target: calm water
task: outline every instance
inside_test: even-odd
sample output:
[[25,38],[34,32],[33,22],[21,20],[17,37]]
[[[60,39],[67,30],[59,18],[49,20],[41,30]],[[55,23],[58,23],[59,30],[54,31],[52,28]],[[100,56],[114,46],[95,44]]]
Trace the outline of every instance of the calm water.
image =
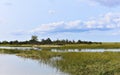
[[[64,50],[58,49],[51,49],[51,52],[120,52],[120,49],[62,49]],[[39,48],[27,47],[10,47],[4,46],[0,46],[0,49],[7,49],[20,50],[43,50]]]
[[0,49],[8,49],[21,50],[40,50],[42,49],[31,47],[14,47],[4,46],[0,46]]
[[13,55],[6,55],[0,54],[0,75],[67,75],[59,71],[55,68],[54,68],[49,65],[43,63],[39,61],[30,59],[26,59]]
[[120,49],[66,49],[62,50],[58,49],[51,49],[52,52],[120,52]]

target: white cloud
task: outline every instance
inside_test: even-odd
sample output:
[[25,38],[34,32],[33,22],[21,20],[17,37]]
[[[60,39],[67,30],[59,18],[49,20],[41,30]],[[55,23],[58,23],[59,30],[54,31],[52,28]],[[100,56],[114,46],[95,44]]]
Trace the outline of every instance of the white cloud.
[[87,28],[91,28],[95,27],[96,23],[97,24],[95,20],[91,20],[86,22],[85,23],[85,24]]
[[100,29],[105,30],[119,28],[120,28],[120,13],[107,13],[107,14],[100,16],[94,19],[95,18],[86,21],[78,20],[66,22],[63,21],[50,23],[46,24],[42,24],[38,27],[30,31],[32,33],[36,32],[41,33],[54,32],[58,31],[59,32],[65,32],[70,31],[68,32],[78,31],[76,32],[80,31],[79,32],[83,31],[94,30],[102,30]]
[[81,22],[81,20],[74,20],[76,21],[72,21],[65,23],[66,26],[65,27],[66,29],[77,28],[78,28]]
[[29,34],[35,34],[33,33],[37,34],[41,34],[45,33],[44,34],[48,33],[52,33],[67,32],[82,32],[89,31],[100,30],[98,31],[107,30],[105,31],[109,30],[113,30],[118,29],[120,28],[120,13],[106,13],[108,14],[101,15],[95,18],[89,19],[85,21],[80,20],[68,21],[64,22],[66,21],[61,21],[49,23],[39,25],[39,26],[31,30],[26,32],[24,30],[24,33]]
[[37,32],[41,32],[39,33],[44,32],[51,31],[55,29],[64,24],[64,21],[59,21],[61,22],[55,22],[46,24],[42,24],[38,27],[30,31],[30,32],[34,32],[32,33]]
[[42,24],[38,27],[30,31],[32,33],[42,33],[54,31],[55,32],[56,31],[60,31],[60,32],[65,30],[76,29],[81,28],[79,27],[81,22],[80,20],[74,20],[76,21],[65,22],[63,21],[50,23],[46,24]]

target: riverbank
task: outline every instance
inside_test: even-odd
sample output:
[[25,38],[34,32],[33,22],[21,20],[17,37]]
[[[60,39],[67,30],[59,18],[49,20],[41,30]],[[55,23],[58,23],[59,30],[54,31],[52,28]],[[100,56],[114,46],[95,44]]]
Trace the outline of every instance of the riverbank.
[[33,46],[45,49],[54,48],[67,49],[87,49],[85,48],[90,49],[100,49],[98,48],[103,49],[109,49],[120,48],[120,43],[118,42],[111,42],[107,43],[103,42],[104,43],[96,44],[72,44],[58,45],[38,45],[24,44],[20,44],[22,45],[17,44],[13,45],[9,44],[1,44],[0,46],[6,46],[19,47],[17,46],[24,47],[33,47]]

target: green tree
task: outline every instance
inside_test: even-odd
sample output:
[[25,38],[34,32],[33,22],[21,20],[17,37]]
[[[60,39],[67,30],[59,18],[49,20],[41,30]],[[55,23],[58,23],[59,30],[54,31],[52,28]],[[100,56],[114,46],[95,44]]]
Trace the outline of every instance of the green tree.
[[52,44],[52,40],[49,38],[45,39],[42,39],[41,42],[43,44]]
[[52,40],[49,38],[46,39],[46,44],[52,44]]
[[3,41],[2,44],[8,44],[8,41]]
[[31,40],[38,41],[38,36],[34,35],[31,37]]
[[30,44],[37,44],[38,42],[38,36],[34,35],[31,37],[31,40],[29,40]]

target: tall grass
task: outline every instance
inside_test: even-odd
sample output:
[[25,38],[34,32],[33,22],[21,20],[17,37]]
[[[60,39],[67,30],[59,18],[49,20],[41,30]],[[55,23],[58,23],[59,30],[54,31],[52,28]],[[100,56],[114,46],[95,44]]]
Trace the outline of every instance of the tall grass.
[[[31,50],[27,51],[15,50],[0,50],[0,53],[2,53],[15,54],[22,57],[36,59],[40,59],[44,61],[44,62],[48,62],[50,65],[52,62],[52,66],[56,67],[57,68],[63,72],[68,73],[70,75],[120,75],[120,53],[118,52],[119,53],[112,52],[96,53],[83,53],[85,52],[79,53],[61,53],[46,51],[39,51]],[[53,57],[55,57],[58,56],[62,57],[62,59],[57,61],[54,61],[54,63],[49,60]]]
[[120,75],[120,53],[64,53],[63,55],[62,53],[63,60],[60,60],[60,61],[56,63],[56,67],[57,67],[62,71],[68,73],[72,75]]

